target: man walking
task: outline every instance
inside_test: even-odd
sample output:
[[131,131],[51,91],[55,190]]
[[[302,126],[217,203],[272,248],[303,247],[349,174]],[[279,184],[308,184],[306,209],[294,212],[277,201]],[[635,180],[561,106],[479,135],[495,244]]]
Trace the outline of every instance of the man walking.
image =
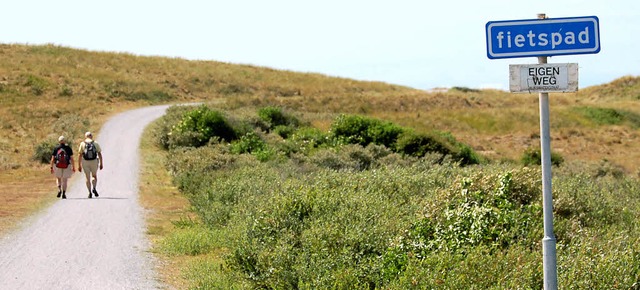
[[51,173],[56,175],[56,182],[58,189],[57,197],[59,198],[66,199],[66,193],[68,180],[76,170],[73,160],[73,152],[71,147],[66,144],[64,136],[60,136],[58,139],[59,144],[53,150],[50,162],[51,167]]
[[102,156],[100,144],[93,140],[93,136],[91,132],[85,132],[85,140],[80,143],[79,148],[79,166],[78,168],[81,173],[83,168],[85,169],[86,185],[89,192],[88,198],[92,198],[92,194],[96,197],[100,196],[97,191],[97,174],[98,168],[102,171],[104,162]]

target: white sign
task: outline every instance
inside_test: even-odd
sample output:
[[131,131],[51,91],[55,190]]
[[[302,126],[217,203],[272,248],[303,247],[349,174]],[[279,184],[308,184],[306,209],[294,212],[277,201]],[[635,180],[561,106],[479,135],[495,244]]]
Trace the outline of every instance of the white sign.
[[554,63],[552,64],[509,65],[510,75],[510,91],[517,93],[550,92],[574,92],[578,90],[578,63]]

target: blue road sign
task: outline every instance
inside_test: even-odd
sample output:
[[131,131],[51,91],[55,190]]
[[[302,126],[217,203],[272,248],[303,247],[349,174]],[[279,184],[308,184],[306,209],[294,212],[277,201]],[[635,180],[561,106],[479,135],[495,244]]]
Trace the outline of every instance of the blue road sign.
[[487,55],[490,59],[524,57],[598,53],[600,49],[599,34],[599,19],[595,16],[586,16],[584,17],[556,18],[552,19],[537,19],[502,21],[491,21],[486,24]]

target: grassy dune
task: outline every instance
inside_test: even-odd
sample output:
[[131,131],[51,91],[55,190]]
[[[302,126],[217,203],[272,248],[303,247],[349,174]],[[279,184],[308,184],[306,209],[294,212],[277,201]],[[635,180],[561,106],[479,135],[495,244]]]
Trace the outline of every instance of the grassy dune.
[[[525,148],[537,145],[539,128],[537,94],[512,94],[500,91],[453,89],[446,92],[427,92],[384,83],[355,81],[346,79],[216,62],[153,57],[142,57],[126,54],[90,52],[55,46],[0,45],[0,93],[2,105],[0,109],[0,162],[0,170],[15,169],[33,166],[25,156],[33,155],[33,144],[48,140],[62,133],[71,126],[97,130],[107,117],[126,109],[151,104],[224,99],[231,107],[256,106],[267,104],[281,105],[307,114],[317,127],[326,127],[330,115],[338,113],[364,114],[421,130],[434,129],[451,132],[462,141],[494,158],[517,159]],[[575,94],[551,94],[551,125],[554,150],[559,152],[568,160],[610,161],[631,173],[636,172],[639,155],[633,149],[638,141],[637,128],[640,124],[640,106],[637,101],[640,96],[640,81],[635,77],[623,77],[603,86],[585,88]],[[622,115],[619,120],[600,120],[607,117],[594,111],[603,109]],[[67,133],[78,139],[76,130]]]
[[[38,161],[60,134],[64,134],[76,144],[85,130],[97,131],[110,116],[128,109],[154,104],[193,102],[217,103],[226,110],[242,115],[261,107],[275,105],[297,113],[315,128],[327,131],[336,115],[343,113],[364,115],[393,122],[420,132],[441,131],[448,132],[494,163],[517,164],[525,150],[539,146],[538,98],[536,94],[512,94],[502,91],[461,88],[430,92],[378,82],[365,82],[308,73],[298,73],[258,67],[209,61],[190,61],[174,58],[146,57],[117,53],[91,52],[50,45],[40,46],[4,45],[0,46],[0,173],[0,233],[11,229],[26,216],[54,201],[54,182],[45,165]],[[640,111],[640,77],[625,76],[604,85],[586,88],[572,94],[550,94],[552,150],[562,156],[566,163],[589,164],[578,168],[593,168],[634,177],[638,176]],[[188,203],[172,185],[169,176],[164,176],[153,189],[145,189],[142,199],[146,207],[155,210],[150,218],[150,236],[160,241],[182,223],[184,228],[190,228]],[[184,276],[176,270],[188,263],[174,257],[164,272],[173,285],[184,285]],[[161,154],[147,144],[146,164],[152,167],[163,162]],[[162,193],[163,199],[151,197],[158,192]],[[513,253],[507,252],[503,258],[508,260]],[[587,251],[581,247],[570,250]]]
[[8,45],[0,44],[0,146],[0,232],[11,228],[15,222],[48,202],[55,188],[47,167],[37,160],[41,156],[45,156],[59,135],[64,134],[73,144],[80,142],[83,132],[89,130],[97,132],[103,123],[112,115],[136,107],[164,103],[203,102],[242,99],[243,103],[261,102],[266,99],[310,97],[319,100],[338,96],[342,97],[356,95],[380,95],[386,92],[411,92],[411,89],[379,83],[362,82],[328,77],[316,74],[303,74],[256,67],[235,65],[217,62],[193,61],[156,57],[141,57],[128,54],[91,52],[50,45],[40,46]]

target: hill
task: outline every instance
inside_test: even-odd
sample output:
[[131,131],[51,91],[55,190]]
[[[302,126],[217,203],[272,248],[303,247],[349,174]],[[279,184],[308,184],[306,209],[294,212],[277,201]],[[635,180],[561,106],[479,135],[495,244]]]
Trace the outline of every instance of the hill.
[[[537,146],[539,130],[537,94],[512,94],[500,91],[457,88],[442,92],[429,92],[377,82],[364,82],[307,73],[298,73],[244,65],[155,57],[143,57],[125,54],[91,52],[49,45],[42,46],[0,45],[0,94],[1,98],[0,119],[3,125],[0,129],[0,170],[16,169],[34,164],[25,163],[25,156],[34,154],[34,144],[53,139],[69,127],[72,139],[86,129],[97,130],[106,117],[124,109],[151,104],[217,100],[223,99],[231,106],[277,104],[309,114],[317,126],[326,128],[329,120],[324,116],[340,113],[365,114],[422,130],[448,131],[477,150],[495,159],[517,160],[527,148]],[[605,159],[633,174],[640,156],[634,149],[638,141],[640,83],[639,78],[627,76],[601,86],[586,88],[574,94],[551,94],[552,149],[568,160],[600,161]]]
[[[42,200],[37,197],[50,191],[50,175],[37,158],[45,154],[58,135],[63,134],[76,143],[84,130],[96,131],[109,116],[126,109],[153,104],[223,101],[228,108],[252,107],[264,105],[279,105],[299,112],[316,127],[326,130],[333,116],[340,113],[361,114],[390,121],[421,131],[439,130],[452,133],[456,138],[492,160],[517,161],[526,149],[540,146],[537,94],[512,94],[500,91],[454,88],[447,91],[429,92],[378,82],[365,82],[310,73],[302,73],[209,61],[190,61],[176,58],[146,57],[117,53],[90,52],[51,45],[33,46],[1,44],[0,49],[0,177],[0,193],[10,207],[15,201],[8,193],[29,189],[32,193],[19,199]],[[604,162],[627,173],[636,174],[640,153],[635,149],[639,144],[640,108],[637,101],[640,96],[639,77],[626,76],[603,86],[586,88],[574,94],[551,94],[551,121],[552,149],[567,161]],[[40,202],[29,202],[24,211],[39,206]]]
[[[242,215],[224,215],[236,209],[225,207],[230,204],[251,214],[262,213],[260,233],[267,237],[283,232],[294,241],[309,241],[309,245],[324,244],[325,240],[305,240],[301,238],[334,238],[336,246],[344,245],[343,233],[349,233],[347,246],[366,256],[386,248],[391,228],[399,234],[410,225],[418,236],[394,236],[399,239],[422,238],[431,226],[427,221],[452,207],[449,201],[460,202],[463,209],[472,205],[478,213],[494,212],[492,200],[484,200],[494,193],[494,182],[512,184],[512,177],[501,165],[516,168],[523,153],[535,151],[539,143],[538,94],[511,94],[506,92],[455,87],[445,91],[429,92],[378,82],[365,82],[307,73],[298,73],[244,65],[85,51],[53,46],[0,45],[0,216],[1,232],[36,209],[53,201],[53,181],[45,165],[41,163],[60,133],[77,143],[85,130],[97,131],[108,117],[130,108],[162,103],[204,102],[211,103],[250,121],[257,108],[273,105],[287,109],[320,130],[327,130],[340,113],[357,114],[390,121],[419,132],[445,131],[488,158],[490,164],[469,169],[436,165],[432,159],[410,168],[389,169],[386,174],[364,171],[351,174],[320,170],[320,174],[305,176],[304,162],[281,164],[275,167],[242,157],[236,162],[245,166],[211,174],[210,167],[195,151],[183,151],[191,161],[175,172],[198,170],[207,173],[196,178],[186,173],[174,180],[208,226],[225,223],[234,216],[242,222]],[[621,178],[623,174],[638,175],[638,141],[640,84],[638,77],[626,76],[605,85],[586,88],[574,94],[551,94],[551,122],[552,150],[564,158],[566,163],[594,164],[596,175],[615,178],[583,178],[571,170],[585,170],[588,166],[565,166],[554,180],[559,197],[555,204],[559,222],[558,235],[569,247],[560,247],[566,260],[559,265],[572,264],[571,257],[592,257],[592,248],[598,248],[610,255],[593,265],[607,265],[604,277],[614,277],[618,264],[624,264],[629,250],[623,246],[636,240],[637,200],[633,194],[637,181]],[[487,215],[486,225],[497,220],[521,221],[513,217],[524,217],[525,224],[513,224],[529,234],[525,237],[499,236],[500,245],[508,248],[502,257],[489,256],[480,248],[471,250],[472,257],[486,257],[477,265],[493,265],[505,271],[504,262],[516,262],[524,277],[534,277],[533,285],[539,285],[539,231],[534,224],[539,224],[539,172],[526,168],[515,170],[513,187],[501,188],[498,193],[511,194],[507,203],[520,205],[507,217]],[[399,243],[399,248],[387,248],[383,279],[395,279],[398,265],[407,277],[431,275],[427,267],[407,268],[406,253],[395,253],[408,245]],[[251,238],[236,253],[236,265],[251,274],[254,264],[242,252],[286,253],[272,250],[272,244],[262,248],[250,247]],[[456,265],[474,261],[443,252],[442,256],[422,256],[418,262],[436,267]],[[172,226],[196,232],[184,236],[190,243],[192,235],[203,237],[195,219],[177,221],[167,226],[153,226],[150,231],[161,235]],[[561,270],[564,275],[580,281],[574,273],[589,273],[596,267],[588,263]],[[317,227],[291,227],[293,235],[281,228],[296,224],[290,217],[319,222]],[[449,241],[446,222],[457,222],[443,217],[434,227],[443,226],[437,238]],[[152,176],[160,188],[170,183],[162,166],[154,166],[164,177]],[[474,280],[452,279],[476,285],[487,278],[487,272],[475,272]],[[456,267],[452,277],[468,277],[472,268]],[[350,198],[329,195],[338,182]],[[331,228],[336,219],[350,231],[320,232]],[[226,195],[212,198],[205,189],[215,185]],[[619,243],[609,245],[595,238],[601,235],[600,230]],[[468,189],[473,189],[476,200],[460,197]],[[378,235],[361,235],[370,229],[374,219]],[[205,238],[201,243],[217,242],[228,250],[226,242]],[[414,282],[396,280],[398,290]],[[262,193],[280,194],[283,183],[288,194],[274,197]],[[459,218],[478,219],[461,210]],[[273,256],[274,261],[283,261],[288,266],[287,257]],[[210,152],[206,153],[225,158],[227,152]],[[267,274],[256,283],[271,283]],[[510,248],[515,238],[522,248]],[[498,195],[495,203],[502,204],[504,197]],[[250,202],[252,198],[264,198],[264,202]],[[361,237],[378,237],[363,243]],[[326,214],[317,215],[317,208],[326,210]],[[300,234],[309,229],[318,233]],[[415,194],[427,189],[428,195]],[[318,188],[328,189],[316,195]],[[345,268],[354,262],[345,260]],[[455,257],[449,265],[445,259]]]

